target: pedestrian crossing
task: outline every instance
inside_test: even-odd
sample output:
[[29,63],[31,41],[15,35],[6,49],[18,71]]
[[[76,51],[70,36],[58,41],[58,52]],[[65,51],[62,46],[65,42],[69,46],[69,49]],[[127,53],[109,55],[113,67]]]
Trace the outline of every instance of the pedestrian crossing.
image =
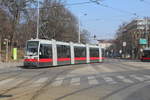
[[[72,86],[81,86],[81,84],[93,86],[92,85],[104,84],[107,85],[116,85],[121,83],[124,84],[133,84],[138,82],[149,81],[150,81],[150,75],[138,75],[132,74],[130,75],[125,75],[127,76],[123,75],[109,76],[97,75],[81,76],[67,77],[63,76],[62,78],[62,76],[58,76],[55,80],[48,84],[50,85],[49,86],[54,87],[65,86],[63,85]],[[22,82],[24,82],[25,79],[21,79],[9,78],[11,79],[1,80],[0,83],[0,88],[3,88],[3,86],[14,86],[18,84]],[[34,86],[32,87],[40,86],[46,82],[48,82],[50,81],[49,77],[43,77],[35,79],[34,79],[30,81],[31,85],[31,87]],[[64,84],[67,83],[69,84]],[[14,83],[15,85],[13,85]],[[83,78],[85,79],[82,79]]]
[[97,79],[93,76],[89,76],[88,79],[89,85],[95,85],[99,84],[98,80],[95,80]]

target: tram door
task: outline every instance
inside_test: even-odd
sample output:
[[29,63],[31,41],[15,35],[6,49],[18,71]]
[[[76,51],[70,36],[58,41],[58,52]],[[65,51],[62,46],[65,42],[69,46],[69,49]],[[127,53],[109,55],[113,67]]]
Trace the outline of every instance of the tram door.
[[60,65],[71,64],[71,57],[70,50],[70,46],[64,45],[57,45],[57,64]]
[[99,48],[90,48],[90,62],[99,62],[100,57],[99,56]]
[[40,44],[40,48],[39,59],[39,66],[41,67],[48,66],[52,66],[52,60],[53,62],[52,57],[52,45],[50,44]]
[[84,47],[74,47],[75,58],[75,62],[76,64],[78,63],[82,64],[80,63],[86,63],[86,48]]

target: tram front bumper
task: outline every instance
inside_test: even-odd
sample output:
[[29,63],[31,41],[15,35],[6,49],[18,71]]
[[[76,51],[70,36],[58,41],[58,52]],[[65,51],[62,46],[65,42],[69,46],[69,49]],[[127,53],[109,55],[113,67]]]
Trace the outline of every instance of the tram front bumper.
[[24,62],[24,66],[27,67],[38,67],[39,65],[39,63],[37,62]]

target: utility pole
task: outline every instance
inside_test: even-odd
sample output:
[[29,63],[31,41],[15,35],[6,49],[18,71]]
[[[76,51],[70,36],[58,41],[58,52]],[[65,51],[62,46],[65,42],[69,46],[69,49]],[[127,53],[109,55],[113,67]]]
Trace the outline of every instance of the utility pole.
[[145,38],[147,41],[146,47],[150,46],[149,45],[148,34],[148,18],[146,16],[145,21]]
[[9,40],[7,39],[3,39],[5,40],[6,48],[6,62],[8,62],[8,44]]
[[[78,15],[78,43],[82,42],[81,41],[81,24],[80,19],[80,15]],[[86,12],[85,14],[82,15],[87,16]]]
[[80,17],[79,15],[78,24],[78,43],[80,43],[80,33],[81,35],[80,30]]
[[39,36],[39,0],[38,0],[38,4],[37,11],[37,35],[36,37],[38,40]]

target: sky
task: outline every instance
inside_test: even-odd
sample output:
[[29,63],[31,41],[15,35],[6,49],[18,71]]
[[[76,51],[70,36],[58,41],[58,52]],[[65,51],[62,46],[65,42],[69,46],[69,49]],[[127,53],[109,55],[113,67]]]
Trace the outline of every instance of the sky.
[[[138,0],[102,0],[100,4],[107,5],[107,7],[104,7],[95,3],[93,3],[82,5],[67,6],[67,7],[74,15],[80,19],[81,25],[80,23],[81,29],[87,29],[91,34],[91,36],[97,35],[97,39],[113,39],[118,28],[121,24],[125,22],[129,22],[134,19],[137,18],[142,18],[150,16],[150,0],[146,0],[142,1]],[[87,2],[91,0],[66,0],[67,4],[78,3],[83,2]]]

